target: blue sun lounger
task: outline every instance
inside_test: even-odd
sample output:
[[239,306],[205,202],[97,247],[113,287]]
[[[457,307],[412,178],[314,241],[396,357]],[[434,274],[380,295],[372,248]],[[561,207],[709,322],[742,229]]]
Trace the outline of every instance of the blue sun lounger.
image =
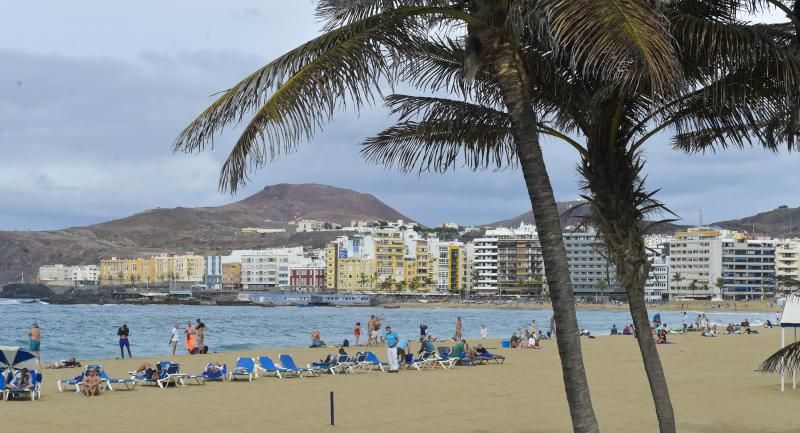
[[279,356],[280,362],[282,367],[290,371],[297,372],[298,377],[303,377],[302,374],[304,373],[308,376],[317,376],[320,370],[309,367],[303,368],[297,366],[292,356],[288,354],[282,354]]
[[251,358],[247,358],[241,357],[237,359],[235,369],[228,373],[228,380],[231,381],[238,377],[242,377],[246,376],[251,383],[254,378],[257,378],[256,368],[254,360]]
[[4,379],[4,384],[3,399],[8,400],[14,397],[28,395],[32,401],[41,398],[41,383],[43,378],[41,374],[35,370],[30,370],[29,373],[31,376],[31,384],[33,386],[29,389],[17,389],[11,388],[11,384],[16,373],[15,371],[10,371]]
[[99,366],[95,366],[99,376],[103,382],[110,391],[115,391],[114,385],[117,385],[117,390],[120,390],[120,385],[125,387],[126,390],[133,390],[136,385],[136,379],[132,379],[110,378],[105,370]]
[[279,378],[283,378],[288,376],[293,375],[297,376],[299,373],[277,365],[274,362],[269,356],[259,356],[258,359],[258,363],[256,366],[256,372],[264,371],[264,375],[272,374]]

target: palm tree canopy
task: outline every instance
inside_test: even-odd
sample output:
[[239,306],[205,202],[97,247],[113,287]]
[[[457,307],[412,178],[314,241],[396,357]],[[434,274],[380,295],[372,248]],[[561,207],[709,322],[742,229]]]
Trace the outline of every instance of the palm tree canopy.
[[[482,31],[519,46],[526,46],[532,41],[570,71],[607,80],[614,79],[666,91],[682,80],[664,8],[648,0],[331,0],[318,0],[316,13],[324,22],[324,34],[282,55],[224,92],[178,135],[173,147],[175,151],[194,152],[213,146],[215,139],[225,127],[241,127],[242,131],[221,170],[220,189],[233,192],[246,183],[248,174],[280,155],[294,150],[298,144],[309,139],[329,121],[335,112],[350,108],[356,111],[374,103],[385,87],[404,81],[436,91],[472,96],[481,101],[499,101],[484,80],[471,84],[463,72],[465,59],[486,54],[485,50],[467,52],[462,48],[457,58],[445,58],[430,50],[445,40],[454,53],[456,47],[464,47],[469,32]],[[485,153],[478,161],[496,159],[497,152]],[[486,75],[477,68],[477,77]]]

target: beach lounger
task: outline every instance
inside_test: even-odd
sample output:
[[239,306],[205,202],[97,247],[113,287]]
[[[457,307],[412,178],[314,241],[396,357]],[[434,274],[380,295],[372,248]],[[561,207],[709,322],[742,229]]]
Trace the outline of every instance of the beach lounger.
[[425,368],[433,368],[436,362],[436,358],[433,352],[423,352],[417,359],[412,361],[408,366],[416,369],[420,371]]
[[252,358],[245,358],[241,357],[237,359],[235,369],[230,372],[228,376],[228,380],[231,381],[237,377],[241,377],[246,376],[250,382],[257,377],[255,362]]
[[260,356],[256,365],[256,370],[257,374],[262,371],[266,374],[270,374],[274,375],[279,378],[282,378],[294,375],[294,376],[298,376],[299,372],[292,371],[286,368],[276,365],[272,359],[268,356]]
[[303,377],[302,375],[304,372],[306,376],[317,376],[319,372],[319,369],[310,368],[310,367],[303,368],[297,366],[292,356],[288,354],[282,354],[279,356],[280,362],[282,367],[292,371],[298,372],[298,377]]
[[379,360],[377,356],[374,352],[369,351],[365,353],[366,358],[361,368],[365,368],[369,371],[371,371],[377,367],[381,372],[385,371],[383,367],[386,363]]
[[80,384],[82,383],[85,371],[84,371],[72,378],[68,379],[61,379],[57,381],[57,385],[59,392],[62,392],[69,389],[69,387],[75,387],[75,393],[80,393]]
[[157,380],[157,383],[160,388],[167,388],[170,384],[174,384],[176,386],[185,386],[185,381],[186,375],[180,373],[180,364],[170,364],[164,371],[163,377]]
[[12,371],[8,373],[3,381],[4,383],[3,399],[8,400],[14,397],[28,395],[32,401],[41,398],[41,383],[43,378],[41,374],[35,370],[30,370],[32,388],[28,389],[13,389],[9,387],[13,379],[15,372]]
[[341,372],[352,373],[355,366],[355,362],[347,355],[339,355],[336,360],[336,361],[328,370],[334,375]]
[[479,354],[471,359],[476,363],[488,364],[489,363],[503,364],[505,360],[505,356],[493,354],[488,352],[483,354]]
[[456,365],[456,363],[462,358],[458,357],[451,357],[451,349],[445,346],[441,346],[437,348],[438,354],[436,364],[440,366],[445,369],[449,369]]
[[186,378],[187,383],[193,382],[199,385],[205,384],[206,381],[219,380],[224,381],[228,373],[226,364],[222,364],[222,368],[220,368],[215,371],[211,371],[210,368],[213,364],[208,363],[205,368],[203,372],[197,375],[187,375]]
[[98,366],[94,366],[101,380],[101,386],[105,385],[106,388],[110,391],[115,391],[114,386],[115,384],[118,390],[120,389],[120,385],[125,387],[126,390],[133,390],[135,387],[137,382],[136,379],[130,379],[110,378],[107,373],[102,367]]

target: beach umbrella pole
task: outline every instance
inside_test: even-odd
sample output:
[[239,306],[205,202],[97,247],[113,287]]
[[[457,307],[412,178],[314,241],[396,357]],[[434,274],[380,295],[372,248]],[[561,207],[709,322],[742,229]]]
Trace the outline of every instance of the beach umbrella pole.
[[[784,392],[785,386],[785,367],[783,367],[782,366],[780,375],[781,377],[780,386],[781,384],[781,392]],[[781,349],[786,346],[785,345],[785,328],[781,326]]]

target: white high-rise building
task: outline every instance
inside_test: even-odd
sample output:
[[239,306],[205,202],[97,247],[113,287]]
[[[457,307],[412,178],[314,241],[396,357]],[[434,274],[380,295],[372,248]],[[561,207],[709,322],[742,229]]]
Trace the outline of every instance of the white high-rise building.
[[566,231],[563,236],[566,249],[570,275],[575,296],[586,300],[599,299],[624,298],[625,293],[621,285],[617,282],[615,265],[608,260],[603,242],[594,231]]
[[669,270],[669,242],[661,239],[646,239],[647,252],[647,256],[650,263],[650,270],[646,281],[645,290],[645,302],[659,302],[668,300]]
[[533,225],[522,224],[517,229],[502,228],[486,230],[485,236],[474,240],[473,273],[477,274],[477,280],[472,282],[473,291],[484,295],[504,294],[541,295],[545,284],[543,259],[541,251],[541,247],[536,229]]
[[722,272],[722,237],[730,232],[711,229],[706,227],[695,227],[683,232],[676,233],[669,247],[669,273],[669,299],[721,299],[721,292],[716,283]]
[[[241,264],[241,279],[242,287],[246,290],[263,290],[286,289],[290,288],[290,265],[311,265],[311,259],[305,257],[302,246],[293,248],[280,248],[260,250],[234,250],[227,260],[233,260]],[[230,262],[223,258],[223,263]]]
[[[748,239],[742,234],[733,232],[730,236],[722,239],[722,252],[721,271],[722,295],[724,299],[741,300],[760,299],[774,294],[776,271],[775,272],[776,247],[777,241],[773,239]],[[719,286],[719,281],[714,283]]]

